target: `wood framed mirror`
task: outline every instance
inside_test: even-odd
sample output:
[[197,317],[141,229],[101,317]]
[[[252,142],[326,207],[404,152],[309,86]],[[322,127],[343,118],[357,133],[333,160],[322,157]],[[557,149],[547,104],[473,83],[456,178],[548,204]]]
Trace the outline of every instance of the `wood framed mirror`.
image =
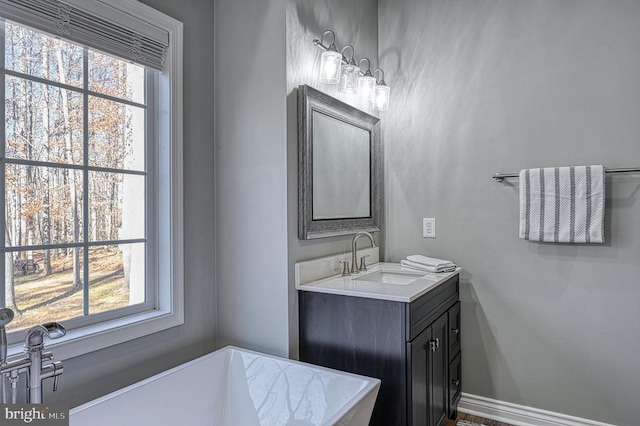
[[299,239],[304,240],[352,234],[362,231],[374,232],[380,231],[381,219],[382,167],[379,119],[306,85],[298,87],[298,196],[299,204],[298,219]]

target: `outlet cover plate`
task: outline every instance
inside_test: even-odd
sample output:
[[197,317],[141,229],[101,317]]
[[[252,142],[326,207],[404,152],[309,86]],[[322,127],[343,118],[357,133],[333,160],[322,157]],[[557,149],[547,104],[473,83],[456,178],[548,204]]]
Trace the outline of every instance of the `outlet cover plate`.
[[423,238],[436,238],[436,219],[434,218],[423,218]]

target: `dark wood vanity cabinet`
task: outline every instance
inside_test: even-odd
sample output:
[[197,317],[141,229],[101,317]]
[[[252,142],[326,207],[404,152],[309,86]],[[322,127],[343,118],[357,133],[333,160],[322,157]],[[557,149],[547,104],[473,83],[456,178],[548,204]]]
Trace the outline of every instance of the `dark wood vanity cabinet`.
[[456,415],[456,407],[460,398],[461,376],[459,279],[456,275],[410,303],[304,291],[299,291],[300,323],[300,359],[306,362],[378,378],[382,381],[370,424],[382,426],[441,426]]
[[448,417],[448,390],[447,383],[448,355],[445,345],[447,334],[447,313],[444,313],[430,326],[412,341],[407,343],[408,347],[407,352],[410,356],[410,361],[408,365],[410,369],[410,390],[409,399],[411,403],[408,425],[443,425]]
[[448,310],[449,355],[449,368],[448,387],[449,391],[448,414],[450,418],[454,418],[457,414],[456,408],[461,396],[462,371],[461,362],[461,345],[460,341],[461,335],[461,323],[460,302],[458,301],[452,308]]

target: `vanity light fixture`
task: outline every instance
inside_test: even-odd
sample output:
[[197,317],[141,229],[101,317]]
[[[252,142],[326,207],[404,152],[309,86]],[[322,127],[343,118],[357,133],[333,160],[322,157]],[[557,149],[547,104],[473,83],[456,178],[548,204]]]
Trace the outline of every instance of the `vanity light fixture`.
[[372,98],[377,81],[373,76],[370,69],[370,60],[367,58],[363,58],[359,61],[359,65],[366,60],[368,65],[367,69],[364,73],[358,80],[358,95],[362,102],[368,106],[372,105]]
[[[346,45],[341,52],[347,63],[343,63],[341,67],[341,73],[338,91],[347,94],[356,94],[358,89],[358,79],[360,75],[359,69],[356,64],[354,57],[355,52],[353,46],[349,45]],[[347,59],[343,52],[348,48],[351,48],[351,58]]]
[[323,43],[325,35],[332,34],[333,40],[327,49],[325,46],[325,52],[322,53],[321,60],[320,82],[324,83],[333,84],[339,84],[342,61],[342,54],[338,52],[335,43],[335,32],[328,30],[323,33],[322,40],[314,40],[314,44],[324,46]]
[[384,80],[384,71],[379,68],[374,71],[374,75],[379,71],[381,72],[382,76],[378,82],[374,89],[372,100],[372,109],[376,111],[387,111],[389,108],[390,92],[390,88],[386,84]]
[[[364,58],[359,61],[356,60],[353,46],[347,45],[343,48],[342,53],[347,48],[351,48],[351,57],[347,58],[337,50],[335,43],[335,34],[331,29],[323,32],[322,39],[314,39],[313,44],[322,50],[320,74],[320,83],[339,84],[338,90],[343,93],[354,94],[358,93],[361,101],[376,111],[387,111],[389,107],[390,89],[385,83],[383,70],[379,68],[372,74],[370,70],[371,64],[369,58]],[[323,43],[327,34],[332,34],[333,40],[328,46]],[[363,60],[367,60],[368,67],[364,73],[359,67]],[[379,80],[375,80],[375,74],[379,70],[383,77]]]

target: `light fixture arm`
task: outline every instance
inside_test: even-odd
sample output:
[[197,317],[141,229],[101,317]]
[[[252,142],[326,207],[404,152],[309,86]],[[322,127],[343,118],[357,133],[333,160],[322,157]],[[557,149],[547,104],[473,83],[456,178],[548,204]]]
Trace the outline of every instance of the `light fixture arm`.
[[[355,58],[354,60],[355,51],[352,45],[345,45],[342,49],[340,53],[342,54],[342,60],[347,64],[351,65],[355,65]],[[347,48],[351,49],[351,55],[349,60],[344,53],[345,49],[347,49]]]
[[363,61],[367,61],[367,70],[362,74],[365,76],[372,76],[371,69],[371,63],[369,59],[365,57],[365,58],[360,59],[360,60],[358,63],[358,67],[361,68],[361,64]]
[[[334,51],[338,51],[335,45],[335,35],[332,30],[328,30],[323,33],[322,39],[313,39],[313,45],[324,51],[330,50]],[[334,42],[328,46],[324,43],[324,39],[327,34],[332,34]],[[349,64],[350,61],[347,61],[343,55],[342,62],[345,64]],[[365,59],[370,63],[369,58],[363,58],[360,62]],[[355,57],[352,55],[353,62],[356,63]],[[360,70],[361,76],[366,74]]]
[[[327,50],[332,50],[337,51],[335,44],[336,37],[334,32],[331,30],[326,30],[323,34],[320,40],[318,39],[314,39],[313,42],[315,46],[320,48],[326,51]],[[324,44],[324,39],[327,34],[331,34],[332,37],[332,41],[328,46]]]
[[385,81],[384,80],[384,72],[381,68],[377,68],[373,73],[374,77],[378,70],[382,75],[381,79],[376,83],[379,85],[386,85]]

